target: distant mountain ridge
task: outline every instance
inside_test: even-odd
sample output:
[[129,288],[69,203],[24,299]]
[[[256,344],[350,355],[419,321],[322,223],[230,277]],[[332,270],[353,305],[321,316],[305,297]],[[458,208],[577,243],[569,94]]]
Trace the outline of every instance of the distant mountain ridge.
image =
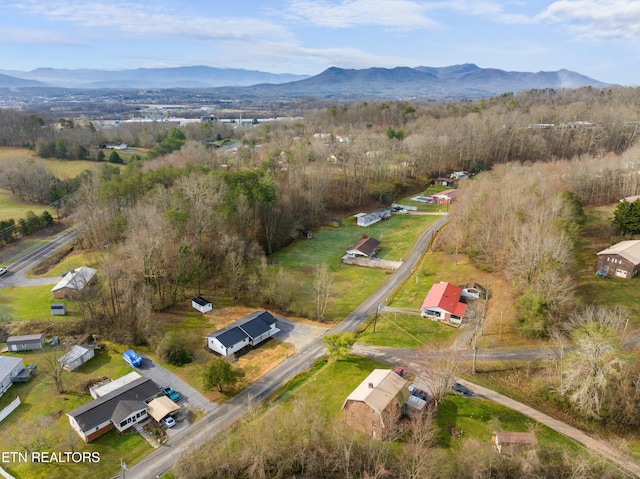
[[576,88],[587,86],[602,88],[610,85],[569,70],[530,72],[518,72],[489,68],[481,68],[474,64],[462,64],[443,67],[419,66],[414,68],[410,67],[351,69],[331,67],[315,76],[280,74],[238,69],[224,69],[202,66],[126,70],[118,71],[86,70],[69,70],[42,68],[27,72],[0,71],[0,88],[23,88],[39,86],[92,89],[155,89],[184,88],[213,89],[221,95],[240,98],[244,96],[267,98],[324,98],[347,99],[370,98],[410,98],[414,97],[440,99],[472,99],[498,95],[503,93],[546,88]]
[[[28,72],[12,71],[0,71],[6,75],[19,79],[41,82],[39,86],[70,88],[172,88],[210,88],[226,86],[247,86],[262,83],[282,83],[305,79],[309,75],[277,74],[252,70],[217,68],[205,66],[189,66],[172,68],[143,68],[116,71],[108,70],[79,69],[75,70],[46,68],[39,68]],[[0,87],[5,87],[4,83],[0,80]]]

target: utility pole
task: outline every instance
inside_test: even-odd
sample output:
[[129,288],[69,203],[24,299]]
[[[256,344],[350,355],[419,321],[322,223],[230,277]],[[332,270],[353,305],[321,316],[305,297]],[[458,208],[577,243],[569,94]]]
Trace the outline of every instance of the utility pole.
[[122,479],[125,479],[125,472],[127,468],[126,463],[125,463],[123,458],[120,459],[121,471],[121,475]]

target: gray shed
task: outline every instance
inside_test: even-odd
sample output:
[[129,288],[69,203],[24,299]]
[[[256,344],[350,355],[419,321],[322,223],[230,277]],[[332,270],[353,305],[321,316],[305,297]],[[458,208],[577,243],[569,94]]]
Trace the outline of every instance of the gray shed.
[[62,364],[63,369],[70,371],[73,371],[87,362],[95,356],[94,347],[91,345],[74,345],[67,353],[57,360]]
[[31,350],[40,349],[44,348],[45,340],[45,336],[43,332],[39,334],[26,335],[18,336],[11,336],[7,338],[7,348],[10,352]]

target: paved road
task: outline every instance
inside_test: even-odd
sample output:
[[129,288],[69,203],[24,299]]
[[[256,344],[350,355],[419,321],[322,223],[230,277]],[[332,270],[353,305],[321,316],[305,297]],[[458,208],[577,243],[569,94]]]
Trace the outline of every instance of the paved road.
[[77,234],[76,228],[72,227],[53,238],[50,242],[27,254],[17,261],[7,266],[8,273],[0,278],[0,289],[10,286],[30,286],[46,284],[56,284],[60,279],[59,277],[49,278],[28,278],[27,273],[42,261],[56,252],[68,244],[76,238]]
[[[309,343],[303,350],[286,360],[231,400],[227,402],[183,432],[174,436],[162,447],[158,449],[127,471],[126,475],[128,479],[143,479],[154,478],[169,471],[177,461],[184,459],[186,454],[193,451],[215,437],[216,433],[224,429],[242,417],[251,402],[260,402],[274,392],[291,377],[307,369],[319,358],[325,355],[326,351],[322,337],[319,337]],[[448,220],[449,216],[443,216],[426,230],[416,243],[400,268],[392,275],[388,281],[377,290],[340,323],[329,330],[325,334],[356,330],[363,321],[367,320],[388,297],[412,272],[414,267],[438,231]]]

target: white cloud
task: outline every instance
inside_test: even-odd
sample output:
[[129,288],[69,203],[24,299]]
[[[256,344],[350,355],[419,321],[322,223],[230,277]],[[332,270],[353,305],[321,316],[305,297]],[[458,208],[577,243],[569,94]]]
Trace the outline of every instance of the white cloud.
[[84,41],[71,38],[63,32],[53,31],[43,29],[27,28],[12,28],[6,26],[0,29],[0,42],[7,43],[13,43],[25,45],[51,45],[84,46],[87,44]]
[[561,24],[582,39],[638,39],[640,35],[640,3],[636,0],[561,0],[553,3],[538,16],[539,19]]
[[103,32],[107,30],[114,34],[126,35],[131,38],[165,38],[178,35],[185,39],[215,40],[223,38],[246,39],[263,37],[290,38],[289,34],[284,28],[269,22],[248,17],[224,18],[213,16],[208,17],[200,13],[190,13],[183,10],[177,11],[175,6],[168,4],[162,5],[157,2],[100,1],[54,0],[43,2],[39,0],[25,0],[13,6],[24,12],[58,22],[70,23],[87,31],[93,29]]
[[342,0],[337,4],[325,1],[294,0],[289,7],[289,13],[294,17],[322,27],[339,28],[345,28],[359,26],[382,26],[406,30],[420,28],[435,28],[439,24],[425,14],[430,8],[428,4],[407,0]]

